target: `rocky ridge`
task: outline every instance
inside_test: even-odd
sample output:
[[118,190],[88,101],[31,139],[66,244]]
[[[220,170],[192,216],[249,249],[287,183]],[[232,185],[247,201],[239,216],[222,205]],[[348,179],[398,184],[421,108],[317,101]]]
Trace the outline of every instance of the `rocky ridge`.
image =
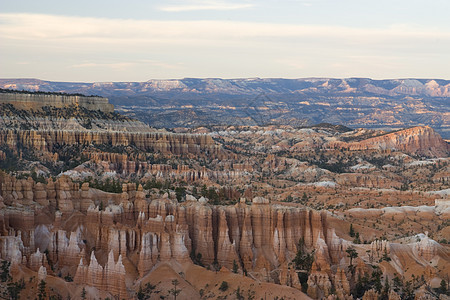
[[447,156],[450,151],[450,144],[443,140],[431,127],[426,126],[424,127],[415,127],[390,133],[356,142],[345,143],[340,142],[328,145],[334,147],[347,148],[352,151],[369,150],[371,149],[399,151],[415,155],[419,155],[443,157]]
[[28,157],[36,157],[42,161],[56,163],[63,158],[82,160],[82,157],[92,155],[90,148],[100,148],[109,151],[122,151],[127,148],[142,152],[156,152],[166,155],[170,154],[177,155],[198,155],[208,153],[219,156],[222,154],[220,146],[215,144],[210,136],[198,134],[178,134],[152,128],[139,121],[128,118],[108,111],[94,111],[71,105],[64,107],[45,106],[38,110],[27,110],[14,107],[10,104],[0,104],[2,111],[0,111],[0,143],[4,151],[8,151],[11,155],[19,158]]
[[155,80],[149,80],[145,82],[106,82],[86,83],[52,82],[35,79],[0,79],[0,87],[9,89],[56,92],[64,91],[71,92],[81,92],[85,94],[105,94],[112,93],[107,91],[114,89],[116,94],[130,95],[135,94],[174,92],[186,93],[205,94],[256,95],[263,93],[271,94],[306,93],[325,93],[360,94],[365,93],[394,96],[405,95],[415,95],[437,97],[450,97],[450,81],[434,79],[401,79],[375,80],[367,78],[348,78],[344,79],[326,78],[310,78],[288,79],[264,78],[225,79],[215,78],[185,78],[183,79]]
[[114,111],[114,106],[108,102],[107,98],[100,97],[71,95],[47,94],[32,94],[24,92],[17,92],[5,90],[0,90],[0,104],[13,104],[17,109],[38,110],[45,106],[50,106],[60,108],[66,107],[71,105],[75,105],[90,110],[99,110],[104,112],[111,113]]

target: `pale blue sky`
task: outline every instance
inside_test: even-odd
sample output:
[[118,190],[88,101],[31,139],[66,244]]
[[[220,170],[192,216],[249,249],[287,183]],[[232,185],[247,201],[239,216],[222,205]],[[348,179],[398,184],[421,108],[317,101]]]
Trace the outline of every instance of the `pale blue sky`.
[[127,0],[89,1],[84,0],[72,1],[0,0],[0,78],[35,78],[58,81],[141,81],[162,78],[205,77],[237,78],[242,77],[275,77],[298,78],[302,77],[441,78],[450,79],[450,0],[379,0],[375,1],[355,0],[252,0],[230,1],[209,0],[161,1]]

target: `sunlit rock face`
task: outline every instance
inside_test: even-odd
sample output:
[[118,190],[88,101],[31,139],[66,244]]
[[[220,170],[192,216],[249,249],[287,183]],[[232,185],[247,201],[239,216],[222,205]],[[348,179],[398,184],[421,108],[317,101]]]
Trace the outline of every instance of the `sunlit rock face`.
[[45,106],[51,106],[60,108],[72,105],[80,106],[90,110],[99,110],[105,112],[114,112],[114,106],[108,102],[108,98],[98,97],[92,97],[69,95],[55,95],[15,93],[0,93],[0,104],[11,104],[19,109],[34,110],[38,110]]
[[377,137],[367,139],[360,142],[342,143],[344,142],[331,143],[330,146],[345,148],[352,150],[368,150],[372,149],[383,150],[394,150],[417,155],[422,155],[442,157],[447,156],[450,150],[450,145],[443,140],[441,136],[434,131],[431,127],[425,126],[415,127],[387,134]]

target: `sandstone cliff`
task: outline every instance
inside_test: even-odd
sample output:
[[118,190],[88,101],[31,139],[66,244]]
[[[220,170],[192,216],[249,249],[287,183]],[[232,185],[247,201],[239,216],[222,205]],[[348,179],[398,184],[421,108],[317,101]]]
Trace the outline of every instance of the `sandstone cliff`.
[[114,106],[108,102],[108,98],[99,97],[71,95],[45,94],[7,92],[0,92],[0,104],[13,104],[17,109],[38,110],[45,106],[51,106],[59,108],[74,105],[83,107],[89,110],[99,110],[105,112],[114,112]]
[[359,150],[357,151],[374,149],[379,150],[390,150],[399,151],[416,155],[421,155],[437,157],[447,157],[450,150],[450,145],[445,141],[431,128],[427,126],[422,127],[416,127],[389,133],[384,135],[371,138],[358,142],[352,142],[348,143],[342,142],[329,143],[327,147],[332,147],[345,148],[351,150]]

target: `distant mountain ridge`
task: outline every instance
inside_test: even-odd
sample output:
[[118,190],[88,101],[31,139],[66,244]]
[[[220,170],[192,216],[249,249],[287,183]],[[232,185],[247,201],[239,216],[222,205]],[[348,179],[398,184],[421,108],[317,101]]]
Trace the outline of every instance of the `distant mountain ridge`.
[[90,83],[56,82],[33,79],[0,79],[0,88],[35,91],[74,93],[107,97],[119,112],[130,117],[136,118],[154,127],[163,128],[190,127],[217,125],[254,125],[283,124],[295,126],[308,126],[324,122],[362,128],[393,130],[416,126],[430,126],[446,139],[450,139],[450,80],[436,79],[397,79],[377,80],[366,78],[349,78],[345,79],[323,78],[306,78],[300,79],[264,78],[223,79],[215,78],[185,78],[186,79],[151,80],[144,82],[102,82]]
[[256,95],[261,93],[272,94],[327,94],[332,93],[352,95],[360,95],[367,94],[389,96],[405,96],[450,97],[450,80],[436,79],[395,79],[377,80],[366,78],[350,78],[346,79],[324,78],[309,78],[293,79],[271,78],[253,78],[231,79],[209,78],[202,79],[196,78],[184,78],[184,79],[150,80],[143,82],[98,82],[90,83],[56,82],[33,79],[0,79],[0,87],[10,89],[57,92],[83,93],[88,95],[97,94],[104,96],[147,95],[151,93],[182,93],[238,95]]

